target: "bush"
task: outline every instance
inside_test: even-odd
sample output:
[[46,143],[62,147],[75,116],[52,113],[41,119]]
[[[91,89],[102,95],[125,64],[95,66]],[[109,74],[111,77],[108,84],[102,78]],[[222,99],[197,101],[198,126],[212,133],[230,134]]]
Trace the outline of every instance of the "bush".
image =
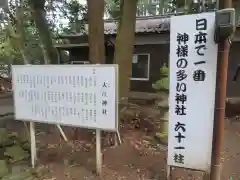
[[153,84],[152,85],[153,89],[155,89],[157,91],[169,91],[169,70],[167,66],[166,65],[165,63],[161,69],[160,67],[160,79],[155,82],[157,83]]

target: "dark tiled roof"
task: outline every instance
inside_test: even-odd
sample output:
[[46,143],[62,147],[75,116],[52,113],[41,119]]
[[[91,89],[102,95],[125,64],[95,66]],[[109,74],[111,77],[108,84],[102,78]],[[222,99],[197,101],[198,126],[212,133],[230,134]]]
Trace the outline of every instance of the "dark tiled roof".
[[[136,19],[136,33],[159,33],[163,32],[170,31],[170,18],[173,14],[165,16],[156,16],[140,17]],[[116,35],[117,31],[117,21],[113,20],[106,20],[104,24],[104,30],[106,35]],[[86,36],[86,33],[76,33],[72,32],[74,33],[60,35],[59,38],[77,37],[82,36]],[[237,28],[240,28],[240,18],[237,23]],[[88,32],[88,24],[86,24],[85,27],[85,32]]]
[[[149,17],[147,18],[140,18],[136,20],[136,28],[135,32],[138,33],[146,33],[155,32],[159,33],[165,31],[169,31],[170,27],[170,17]],[[105,30],[105,34],[113,35],[117,33],[117,23],[115,22],[105,22],[104,29]]]
[[[136,33],[158,33],[171,30],[170,29],[170,15],[168,16],[154,16],[137,18],[136,21]],[[111,20],[106,20],[104,24],[104,30],[106,35],[115,35],[117,32],[117,21]],[[79,36],[83,36],[83,33],[71,33],[67,35],[62,35],[59,37],[68,37]],[[86,24],[85,27],[85,31],[88,32],[88,24]]]

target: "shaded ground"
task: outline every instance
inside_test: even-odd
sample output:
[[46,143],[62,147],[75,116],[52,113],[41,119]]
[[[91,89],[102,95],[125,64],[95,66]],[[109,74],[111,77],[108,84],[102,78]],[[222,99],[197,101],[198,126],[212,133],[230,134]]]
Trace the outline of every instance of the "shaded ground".
[[[166,171],[165,173],[166,159],[166,149],[153,141],[151,136],[146,136],[145,133],[139,130],[130,130],[122,132],[124,143],[117,147],[108,147],[109,143],[105,143],[103,158],[103,179],[115,180],[122,179],[137,180],[141,179],[144,180],[165,179]],[[93,143],[87,138],[84,140],[77,140],[66,143],[59,138],[58,132],[46,135],[46,133],[42,133],[38,135],[38,147],[39,157],[38,163],[43,164],[51,170],[47,176],[58,180],[77,179],[98,179],[95,175],[95,149]],[[240,173],[239,169],[240,161],[240,143],[239,138],[240,128],[240,124],[238,123],[231,125],[227,122],[225,138],[224,169],[223,167],[222,179],[226,180],[230,177],[237,180],[240,179]],[[201,173],[186,171],[182,170],[174,171],[173,175],[174,179],[201,179]]]
[[[114,144],[112,135],[108,133],[104,133],[103,144],[103,175],[101,179],[108,180],[117,180],[121,179],[132,180],[162,180],[166,179],[166,147],[160,144],[154,137],[154,122],[155,115],[149,107],[144,107],[143,120],[140,116],[140,120],[136,118],[133,120],[130,118],[122,122],[121,134],[123,142],[120,146],[114,147]],[[49,170],[45,177],[39,179],[74,180],[74,179],[81,180],[88,179],[96,180],[101,178],[95,176],[95,141],[94,134],[92,131],[81,129],[76,133],[74,134],[72,128],[64,128],[65,131],[69,139],[73,139],[66,143],[62,140],[58,131],[54,126],[38,124],[37,129],[38,164],[46,166]],[[222,180],[228,180],[231,176],[233,180],[240,180],[240,122],[235,122],[232,124],[226,120],[225,138],[224,167],[223,165]],[[175,169],[173,173],[173,179],[186,179],[193,180],[202,179],[202,173],[189,171],[181,169]],[[7,126],[12,129],[23,130],[23,123],[8,120]]]

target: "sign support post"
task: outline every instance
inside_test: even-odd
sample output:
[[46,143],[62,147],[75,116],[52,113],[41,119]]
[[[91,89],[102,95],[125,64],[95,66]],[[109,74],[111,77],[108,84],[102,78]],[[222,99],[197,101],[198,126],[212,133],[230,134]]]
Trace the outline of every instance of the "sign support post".
[[96,129],[96,167],[98,175],[101,175],[102,173],[102,159],[101,144],[101,131],[100,129]]
[[167,165],[167,180],[171,180],[172,179],[171,175],[172,171],[171,173],[172,170],[172,167],[169,165]]
[[68,140],[64,132],[59,124],[56,125],[60,132],[65,142],[68,142]]
[[34,122],[30,122],[30,135],[31,151],[31,160],[32,168],[35,168],[35,164],[37,159],[36,144],[35,128],[35,124]]
[[[224,135],[225,113],[226,92],[227,86],[228,61],[230,45],[229,39],[228,39],[219,43],[218,49],[217,74],[216,92],[215,111],[214,127],[213,138],[212,160],[211,172],[210,177],[211,180],[220,180],[221,170],[221,154]],[[227,8],[231,8],[232,4],[232,0],[219,0],[219,8],[222,9]]]

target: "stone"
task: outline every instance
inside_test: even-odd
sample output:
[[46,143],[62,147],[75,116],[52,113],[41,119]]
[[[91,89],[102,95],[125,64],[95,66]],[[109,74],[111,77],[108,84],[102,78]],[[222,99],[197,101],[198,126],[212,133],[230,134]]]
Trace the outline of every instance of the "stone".
[[86,168],[78,166],[73,166],[71,168],[70,166],[67,170],[67,173],[68,171],[70,178],[68,179],[80,179],[81,176],[81,179],[87,179],[87,177],[93,177],[93,176],[92,172],[87,170]]
[[18,134],[17,132],[9,131],[7,132],[8,138],[13,138],[15,139],[20,136]]
[[168,144],[168,134],[162,133],[156,133],[155,136],[155,138],[159,141],[164,144]]
[[66,158],[64,159],[63,160],[64,166],[66,167],[70,166],[70,160]]
[[160,119],[163,121],[168,121],[169,119],[169,111],[165,111],[164,113],[163,111],[163,117]]
[[8,120],[2,119],[0,119],[0,127],[6,127],[7,121]]
[[35,180],[35,177],[31,176],[26,179],[24,180]]
[[169,122],[168,123],[169,119],[169,112],[168,111],[164,113],[162,118],[160,118],[159,123],[160,128],[159,126],[159,132],[164,134],[168,134],[168,130]]
[[0,147],[8,146],[13,144],[14,143],[10,138],[9,140],[8,134],[6,128],[0,128]]
[[158,100],[156,104],[157,104],[157,107],[162,108],[169,108],[169,103],[167,99],[163,100]]
[[38,178],[42,177],[49,172],[48,168],[46,168],[46,167],[42,165],[37,167],[33,170],[33,173],[35,177],[40,177]]
[[22,142],[20,146],[24,149],[23,150],[30,152],[31,150],[30,143],[28,142],[24,142],[23,144]]
[[9,173],[9,170],[7,166],[7,162],[4,160],[0,160],[0,178],[1,178],[5,176]]
[[20,144],[21,143],[22,144],[30,142],[29,141],[29,139],[25,136],[19,136],[18,140]]
[[16,163],[12,165],[11,166],[11,171],[13,174],[23,172],[21,171],[25,171],[29,169],[30,167],[26,164],[20,163]]
[[153,140],[152,136],[148,136],[146,135],[142,137],[142,139],[148,141],[152,141]]
[[10,158],[10,162],[14,163],[15,162],[23,160],[29,157],[29,153],[25,151],[18,145],[13,145],[15,146],[7,147],[5,152],[4,155]]
[[169,92],[165,91],[159,91],[157,92],[158,96],[157,95],[158,99],[165,100],[169,98]]
[[28,171],[23,171],[19,173],[13,173],[3,177],[2,180],[33,180],[34,178],[32,174]]
[[3,147],[0,147],[0,159],[4,159],[5,158],[4,154],[5,150]]

